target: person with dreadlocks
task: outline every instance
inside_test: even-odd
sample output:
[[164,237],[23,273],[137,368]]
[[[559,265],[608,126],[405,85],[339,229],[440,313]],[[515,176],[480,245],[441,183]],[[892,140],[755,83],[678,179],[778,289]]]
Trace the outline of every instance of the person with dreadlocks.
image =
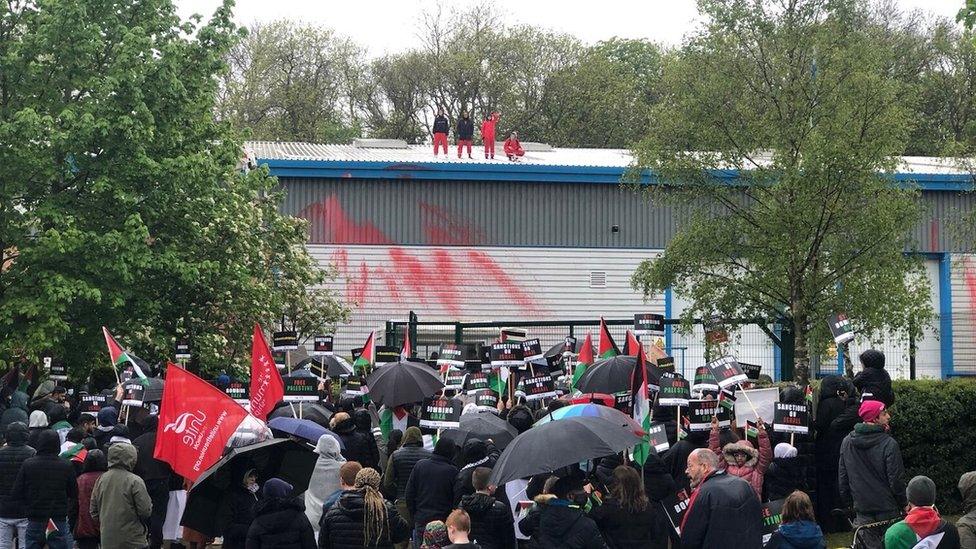
[[394,544],[402,543],[410,538],[411,530],[406,521],[399,516],[395,507],[383,497],[379,490],[381,479],[380,475],[374,468],[362,468],[356,476],[355,489],[344,493],[325,515],[321,522],[318,544],[319,549],[360,549],[364,548],[385,549],[392,549]]

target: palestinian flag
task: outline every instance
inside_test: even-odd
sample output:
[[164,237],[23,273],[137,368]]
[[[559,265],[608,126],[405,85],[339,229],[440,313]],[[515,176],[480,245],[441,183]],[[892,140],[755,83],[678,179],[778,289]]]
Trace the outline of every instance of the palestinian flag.
[[587,335],[583,342],[578,355],[576,364],[573,375],[572,384],[572,388],[576,389],[578,383],[588,367],[594,362],[593,346],[592,345],[591,334],[587,333]]
[[598,352],[599,358],[604,359],[619,355],[620,353],[619,349],[610,334],[604,319],[601,316],[600,323],[600,330]]
[[642,346],[636,335],[631,330],[627,330],[625,343],[622,355],[637,356],[642,350]]
[[390,409],[389,407],[383,406],[380,410],[379,414],[380,418],[380,423],[379,427],[384,440],[389,440],[389,435],[394,429],[398,429],[404,434],[408,426],[408,420],[409,416],[407,411],[404,407],[400,406]]
[[45,538],[49,540],[50,539],[59,532],[59,530],[53,520],[54,519],[49,519],[46,526],[45,531]]
[[645,433],[641,442],[635,446],[633,453],[634,461],[642,466],[652,450],[649,443],[649,437],[647,433],[650,429],[651,419],[651,404],[648,386],[646,358],[643,352],[637,352],[638,359],[633,370],[631,384],[633,417],[636,422],[641,425]]
[[808,384],[805,389],[805,399],[807,404],[812,407],[813,403],[813,390],[812,385]]
[[23,375],[18,386],[19,391],[30,395],[34,392],[30,389],[36,385],[38,375],[37,374],[37,368],[36,364],[32,364]]
[[375,333],[371,332],[365,343],[361,354],[355,361],[353,365],[354,371],[358,374],[362,373],[367,374],[370,372],[375,364]]
[[400,355],[400,361],[406,361],[410,359],[412,355],[412,347],[409,332],[406,332],[403,344]]
[[13,366],[0,380],[0,399],[4,399],[11,395],[14,391],[18,390],[20,375],[19,369],[17,366]]
[[502,367],[496,372],[493,371],[488,375],[490,388],[496,392],[500,397],[506,393],[511,371],[509,367]]
[[734,386],[722,389],[719,395],[719,399],[718,399],[720,406],[734,414],[734,410],[736,399]]
[[59,457],[73,461],[83,463],[87,455],[88,451],[83,444],[78,443],[59,454]]
[[133,354],[125,350],[120,346],[109,332],[107,328],[103,326],[103,332],[113,366],[117,372],[120,368],[124,369],[127,366],[131,366],[135,375],[144,385],[148,385],[148,379],[142,368],[148,366],[144,361]]

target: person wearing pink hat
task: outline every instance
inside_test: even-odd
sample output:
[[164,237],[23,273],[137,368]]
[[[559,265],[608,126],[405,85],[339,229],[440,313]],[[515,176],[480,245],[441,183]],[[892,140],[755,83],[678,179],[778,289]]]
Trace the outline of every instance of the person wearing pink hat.
[[862,422],[842,441],[839,464],[839,491],[841,499],[845,504],[852,504],[856,514],[855,525],[882,523],[878,526],[860,529],[859,538],[862,547],[884,549],[884,535],[888,526],[899,520],[907,503],[903,478],[904,468],[898,444],[889,432],[890,415],[881,401],[867,400],[860,405],[859,414]]

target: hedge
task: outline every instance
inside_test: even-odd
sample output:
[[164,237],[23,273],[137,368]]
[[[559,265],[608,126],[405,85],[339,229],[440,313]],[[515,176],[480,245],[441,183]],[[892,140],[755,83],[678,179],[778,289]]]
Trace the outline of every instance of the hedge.
[[963,473],[976,469],[976,380],[954,379],[947,381],[922,380],[918,381],[895,381],[893,385],[896,401],[892,409],[891,432],[899,444],[906,470],[906,482],[916,475],[927,475],[936,483],[938,491],[937,505],[943,513],[956,515],[961,513],[961,497],[957,489],[958,481]]

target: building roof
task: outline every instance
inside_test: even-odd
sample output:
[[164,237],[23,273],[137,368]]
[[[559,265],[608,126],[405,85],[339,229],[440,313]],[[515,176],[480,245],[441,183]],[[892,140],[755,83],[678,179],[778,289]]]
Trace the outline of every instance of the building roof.
[[[354,178],[385,179],[421,179],[534,181],[619,184],[621,176],[631,167],[633,157],[628,149],[555,148],[545,144],[522,142],[525,154],[518,163],[507,161],[500,143],[496,146],[496,159],[485,160],[480,146],[473,147],[473,159],[457,158],[456,147],[450,146],[447,155],[434,156],[430,145],[409,145],[399,140],[376,140],[364,139],[348,145],[325,144],[302,142],[250,142],[245,145],[258,163],[268,165],[273,175],[284,177]],[[973,173],[953,159],[934,157],[902,157],[894,180],[917,182],[924,190],[968,190],[972,185]],[[729,170],[728,179],[735,179],[736,172]]]

